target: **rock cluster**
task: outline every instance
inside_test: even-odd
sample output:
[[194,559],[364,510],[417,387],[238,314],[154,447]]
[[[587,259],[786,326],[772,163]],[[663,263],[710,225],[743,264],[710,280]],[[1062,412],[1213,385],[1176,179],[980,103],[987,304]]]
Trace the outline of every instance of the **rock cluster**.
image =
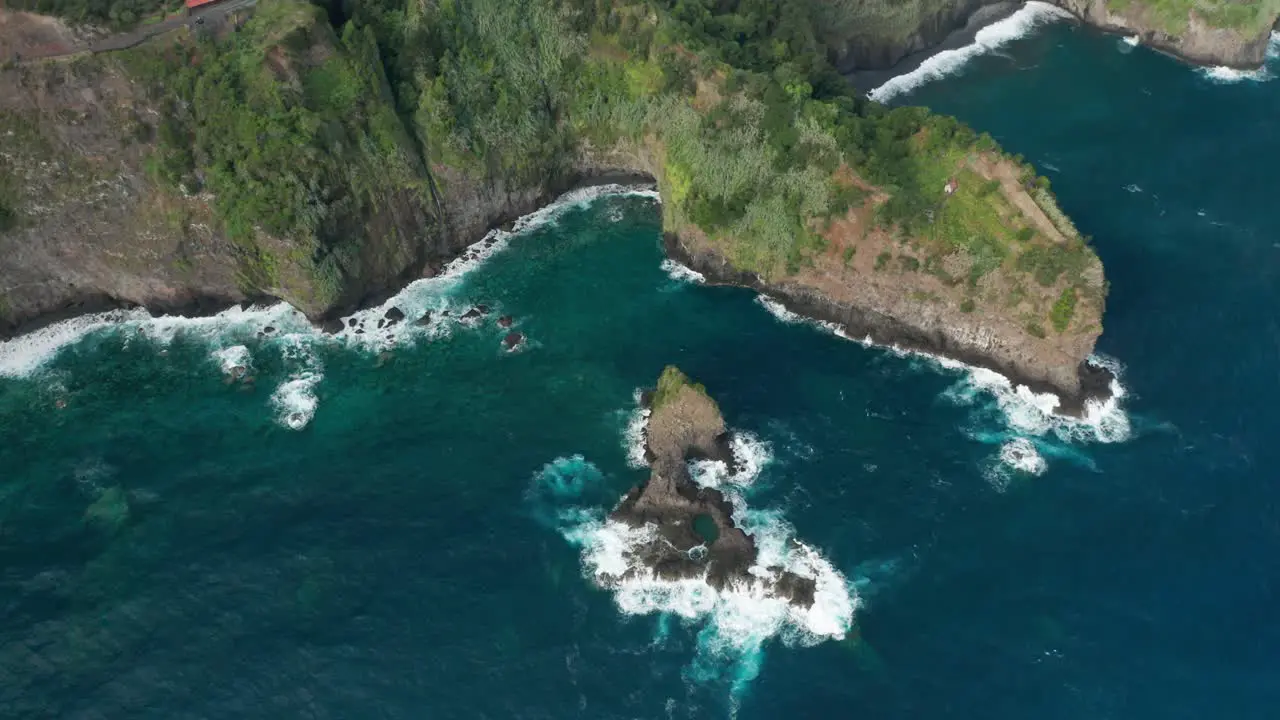
[[651,411],[646,428],[646,456],[653,471],[648,481],[630,490],[612,514],[612,519],[637,527],[651,525],[658,529],[651,542],[635,551],[639,564],[665,580],[703,578],[715,589],[756,582],[764,582],[769,593],[806,608],[814,603],[815,581],[778,568],[767,568],[763,575],[751,572],[759,557],[754,539],[734,523],[731,504],[719,489],[698,486],[690,476],[687,463],[693,459],[710,459],[726,463],[732,471],[734,462],[727,430],[718,407],[700,386],[694,385],[675,367],[666,368],[657,390],[644,395]]

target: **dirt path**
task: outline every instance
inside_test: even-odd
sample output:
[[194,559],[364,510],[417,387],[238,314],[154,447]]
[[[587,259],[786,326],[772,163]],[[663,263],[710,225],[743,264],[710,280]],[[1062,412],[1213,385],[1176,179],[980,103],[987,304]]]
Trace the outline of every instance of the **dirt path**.
[[1065,244],[1069,241],[1051,219],[1020,184],[1014,168],[1009,162],[992,163],[987,157],[980,157],[974,164],[974,168],[983,176],[989,179],[998,179],[1005,195],[1025,216],[1029,218],[1042,233],[1054,241]]
[[105,35],[89,30],[70,27],[56,18],[23,12],[0,10],[0,59],[22,62],[37,61],[85,53],[97,53],[121,50],[133,47],[153,37],[185,26],[216,25],[224,21],[232,13],[255,5],[258,0],[225,0],[218,4],[187,13],[176,14],[158,22],[139,26],[127,32]]

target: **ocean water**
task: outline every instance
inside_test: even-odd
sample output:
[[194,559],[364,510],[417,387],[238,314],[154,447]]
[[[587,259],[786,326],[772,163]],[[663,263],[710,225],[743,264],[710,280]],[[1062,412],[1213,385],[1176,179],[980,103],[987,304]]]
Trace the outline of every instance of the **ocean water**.
[[[1038,24],[891,98],[956,114],[1044,168],[1076,224],[1092,236],[1112,284],[1098,360],[1119,370],[1122,398],[1079,422],[1045,415],[1048,399],[1017,392],[993,374],[859,344],[743,290],[709,287],[661,258],[657,198],[619,188],[581,192],[481,245],[442,278],[415,284],[391,301],[408,321],[379,330],[383,308],[363,312],[340,337],[321,337],[283,305],[200,320],[152,320],[137,312],[82,319],[0,345],[0,718],[1000,718],[1271,718],[1280,700],[1280,492],[1275,438],[1280,428],[1280,239],[1275,210],[1280,81],[1198,71],[1118,39],[1053,22]],[[635,394],[676,362],[721,401],[743,469],[697,465],[697,481],[724,487],[767,558],[819,579],[819,603],[795,614],[743,591],[717,594],[695,583],[619,582],[629,536],[603,519],[624,490],[644,478]],[[504,350],[501,314],[527,339],[514,353]],[[477,322],[458,321],[476,303],[491,310]]]

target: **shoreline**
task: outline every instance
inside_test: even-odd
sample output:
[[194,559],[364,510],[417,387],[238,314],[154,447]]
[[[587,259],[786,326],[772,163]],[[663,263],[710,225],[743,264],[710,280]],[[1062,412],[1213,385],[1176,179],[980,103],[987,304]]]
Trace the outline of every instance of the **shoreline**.
[[960,49],[974,44],[980,31],[1011,17],[1027,3],[1011,0],[981,7],[971,14],[964,26],[951,31],[941,43],[908,55],[890,67],[879,69],[857,70],[843,75],[852,84],[858,94],[865,96],[875,89],[895,78],[914,72],[930,59],[943,52]]
[[859,342],[864,338],[877,347],[918,353],[996,372],[1004,377],[1015,387],[1021,385],[1038,394],[1052,393],[1060,402],[1052,414],[1083,419],[1089,402],[1105,402],[1113,397],[1111,382],[1116,379],[1113,372],[1083,360],[1076,371],[1081,385],[1079,391],[1072,393],[1045,381],[1034,378],[1014,367],[996,362],[978,352],[950,347],[943,336],[933,337],[908,327],[893,318],[851,307],[840,306],[824,299],[790,292],[784,287],[769,286],[753,274],[709,265],[699,261],[685,250],[675,233],[663,232],[663,249],[667,257],[702,275],[706,285],[744,288],[769,297],[797,316],[834,325],[849,339]]
[[[957,362],[966,366],[991,370],[1006,378],[1013,386],[1024,386],[1036,394],[1051,393],[1060,402],[1051,414],[1079,418],[1084,417],[1088,402],[1105,402],[1113,396],[1110,386],[1115,377],[1109,370],[1082,360],[1077,371],[1081,386],[1079,392],[1069,392],[976,352],[952,347],[944,336],[929,337],[892,318],[856,308],[844,308],[822,298],[801,296],[782,287],[768,286],[753,274],[712,267],[697,261],[686,252],[675,233],[664,230],[662,240],[664,259],[670,259],[703,275],[708,286],[725,286],[747,289],[776,300],[799,317],[835,325],[849,339],[891,350],[921,353],[931,357]],[[0,334],[0,342],[41,330],[58,322],[98,313],[119,310],[145,310],[152,318],[167,317],[199,318],[211,317],[231,309],[270,306],[286,301],[267,295],[238,300],[199,296],[185,303],[142,305],[96,294],[22,324],[20,333]],[[655,179],[647,173],[623,170],[580,173],[565,189],[526,213],[494,224],[480,237],[475,239],[444,263],[465,256],[470,249],[497,231],[510,229],[516,221],[553,204],[554,199],[577,190],[610,185],[655,186]],[[396,289],[368,295],[357,306],[335,310],[324,318],[306,318],[316,331],[329,336],[346,328],[339,318],[380,306],[419,278],[412,278]]]
[[[647,173],[620,169],[585,171],[570,175],[567,181],[553,184],[528,208],[492,223],[480,236],[468,240],[459,251],[448,256],[427,259],[411,274],[393,279],[388,287],[368,293],[356,302],[334,307],[322,316],[306,318],[319,331],[329,335],[342,328],[337,323],[340,318],[381,305],[416,280],[430,277],[428,270],[435,271],[462,256],[473,246],[495,231],[509,229],[517,220],[551,204],[556,198],[573,191],[608,185],[656,185],[656,179]],[[255,306],[268,306],[287,301],[282,298],[266,294],[232,297],[224,295],[193,295],[180,302],[155,299],[142,303],[113,297],[103,293],[90,293],[72,299],[60,307],[0,328],[0,343],[39,331],[54,324],[84,316],[115,311],[144,310],[153,318],[165,317],[198,318],[211,317],[233,308],[245,310]]]
[[[942,53],[961,49],[975,45],[978,33],[1007,19],[1028,6],[1030,2],[1001,2],[977,9],[966,22],[965,26],[954,30],[939,44],[907,56],[889,68],[853,71],[844,75],[858,94],[865,97],[887,83],[917,71],[927,62]],[[1156,32],[1097,22],[1078,14],[1058,0],[1048,0],[1051,5],[1062,13],[1062,20],[1091,32],[1123,38],[1137,37],[1141,46],[1190,67],[1207,69],[1220,68],[1245,72],[1256,72],[1266,67],[1266,58],[1259,64],[1238,63],[1229,59],[1192,57],[1158,42]],[[1276,26],[1267,31],[1268,42],[1272,35],[1280,32],[1280,20]]]

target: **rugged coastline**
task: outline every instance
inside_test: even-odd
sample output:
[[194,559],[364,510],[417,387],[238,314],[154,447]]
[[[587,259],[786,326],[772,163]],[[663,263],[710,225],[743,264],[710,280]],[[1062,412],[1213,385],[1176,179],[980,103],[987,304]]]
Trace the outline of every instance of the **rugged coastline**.
[[655,389],[644,393],[641,401],[650,412],[645,426],[645,455],[652,471],[649,479],[631,489],[609,516],[636,529],[651,528],[655,531],[644,544],[632,549],[637,564],[631,572],[646,572],[667,582],[702,578],[716,590],[757,585],[765,595],[783,599],[804,610],[814,605],[816,581],[779,568],[756,568],[759,554],[754,539],[737,526],[732,515],[734,507],[718,488],[698,486],[689,474],[688,461],[698,459],[722,462],[732,471],[735,462],[730,446],[730,436],[719,408],[706,391],[673,366],[666,367]]
[[[1185,19],[1185,27],[1173,32],[1153,11],[1136,2],[1121,8],[1109,7],[1107,0],[1045,0],[1044,4],[1060,9],[1078,23],[1102,32],[1137,38],[1146,46],[1189,64],[1204,66],[1219,66],[1239,70],[1256,70],[1264,64],[1271,33],[1280,30],[1280,13],[1262,19],[1255,31],[1215,27],[1193,12]],[[978,31],[1007,17],[1028,3],[1003,0],[942,0],[936,3],[917,0],[903,7],[918,6],[921,14],[912,30],[895,42],[868,43],[840,52],[835,59],[837,67],[864,92],[894,77],[911,72],[932,55],[970,43]]]
[[792,283],[769,283],[754,274],[736,270],[713,253],[689,250],[676,233],[665,233],[663,243],[666,255],[702,275],[708,284],[748,288],[770,296],[801,317],[834,324],[850,339],[868,339],[876,345],[920,352],[994,370],[1005,376],[1013,385],[1024,385],[1034,392],[1055,394],[1061,401],[1055,412],[1074,417],[1083,416],[1088,401],[1106,401],[1111,395],[1112,372],[1083,359],[1070,369],[1073,376],[1066,380],[1052,379],[1035,366],[1018,363],[979,349],[961,337],[936,329],[914,326],[886,314],[848,304],[842,304],[800,285]]
[[[956,121],[915,109],[885,110],[846,95],[823,99],[806,83],[782,83],[767,73],[725,74],[712,38],[687,37],[706,44],[698,66],[685,53],[601,35],[581,66],[548,72],[548,82],[567,83],[559,95],[530,96],[513,122],[536,122],[544,134],[504,153],[474,139],[499,117],[464,132],[451,129],[485,109],[468,107],[474,86],[457,78],[459,96],[436,97],[447,76],[423,79],[423,99],[392,95],[389,72],[375,51],[377,23],[336,29],[319,9],[296,0],[272,0],[218,45],[179,35],[121,53],[0,69],[0,116],[12,132],[0,135],[0,174],[11,178],[4,201],[15,218],[0,236],[0,334],[11,335],[72,313],[140,305],[157,314],[208,314],[239,303],[283,299],[327,331],[356,309],[378,305],[413,280],[432,276],[494,228],[533,212],[573,186],[641,180],[655,182],[663,199],[663,227],[723,278],[782,297],[809,316],[832,318],[883,343],[916,347],[995,369],[1035,388],[1052,388],[1071,410],[1090,395],[1079,369],[1100,333],[1106,289],[1101,263],[1032,167]],[[645,23],[616,8],[596,21],[599,32],[615,32],[615,22]],[[493,33],[456,42],[504,45],[509,34]],[[827,92],[850,92],[838,77],[815,72],[813,81],[835,83]],[[240,85],[270,89],[265,98],[225,92]],[[418,8],[464,28],[449,9]],[[561,27],[567,59],[580,37]],[[512,93],[524,66],[507,68]],[[580,71],[589,71],[597,86],[580,88]],[[511,56],[493,49],[495,63]]]

